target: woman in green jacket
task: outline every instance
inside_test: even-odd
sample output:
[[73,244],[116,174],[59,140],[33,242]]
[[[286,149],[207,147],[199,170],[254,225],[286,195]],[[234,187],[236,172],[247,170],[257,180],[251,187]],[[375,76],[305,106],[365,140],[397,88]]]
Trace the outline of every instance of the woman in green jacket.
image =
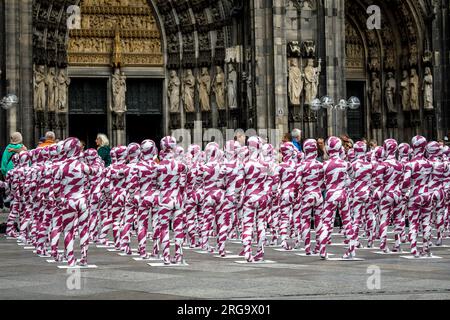
[[23,145],[23,141],[22,136],[19,132],[16,132],[11,135],[10,140],[10,144],[6,147],[2,157],[1,166],[1,172],[3,176],[3,178],[6,178],[8,172],[14,168],[14,165],[12,161],[12,156],[13,158],[14,154],[19,153],[22,151],[26,151],[28,149]]
[[98,149],[97,148],[98,153],[101,158],[105,163],[105,166],[108,167],[111,165],[111,159],[110,152],[111,150],[109,144],[109,140],[106,135],[102,134],[98,134],[96,141],[96,142]]

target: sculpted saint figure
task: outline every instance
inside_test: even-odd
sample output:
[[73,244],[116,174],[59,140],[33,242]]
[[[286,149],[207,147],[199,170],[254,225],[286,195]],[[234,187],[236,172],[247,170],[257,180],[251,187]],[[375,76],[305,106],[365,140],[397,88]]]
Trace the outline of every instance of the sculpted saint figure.
[[385,89],[386,103],[388,110],[389,113],[397,113],[397,111],[395,107],[395,103],[396,85],[396,81],[392,72],[389,72],[387,75],[388,79],[386,80]]
[[57,80],[58,87],[57,102],[57,112],[60,113],[67,113],[68,109],[67,101],[68,91],[68,86],[70,85],[71,81],[69,77],[67,75],[67,71],[64,69],[60,69],[59,72]]
[[381,113],[381,83],[376,72],[375,72],[373,73],[372,74],[372,81],[370,90],[371,100],[372,113]]
[[38,65],[40,66],[35,67],[34,76],[34,107],[35,111],[44,111],[46,102],[46,86],[45,67],[42,65]]
[[58,85],[56,77],[56,72],[55,68],[49,68],[45,83],[47,86],[47,103],[48,111],[51,112],[56,112],[56,101],[57,87]]
[[172,113],[179,113],[180,109],[179,107],[180,105],[180,88],[181,82],[177,75],[177,71],[173,70],[171,71],[170,72],[170,77],[168,87],[168,95],[169,99],[170,111]]
[[304,83],[303,79],[303,75],[300,68],[298,67],[298,63],[297,59],[292,59],[290,63],[289,74],[289,80],[288,91],[291,104],[296,106],[300,105],[301,97],[302,92]]
[[196,81],[191,69],[188,69],[184,78],[183,79],[183,98],[184,106],[186,113],[194,113],[195,111],[195,83]]
[[430,67],[426,67],[425,70],[425,74],[423,82],[424,100],[424,107],[426,110],[430,110],[434,109],[433,102],[433,78]]
[[225,75],[221,67],[217,65],[216,70],[216,75],[214,79],[212,88],[215,94],[215,99],[218,110],[225,110]]
[[305,104],[310,105],[313,100],[317,97],[319,81],[319,77],[321,70],[321,60],[319,59],[318,63],[318,67],[314,67],[314,59],[308,59],[307,65],[304,70],[305,88]]
[[411,71],[410,86],[410,100],[411,110],[415,111],[419,111],[420,109],[419,96],[419,77],[418,77],[416,69],[412,69]]
[[199,97],[201,110],[205,112],[207,112],[211,111],[210,103],[211,83],[211,78],[209,74],[208,68],[202,68],[201,74],[202,75],[198,77],[197,81]]
[[402,80],[400,84],[401,89],[402,105],[403,111],[410,111],[410,78],[408,72],[409,71],[404,70]]
[[238,107],[237,100],[237,74],[232,64],[228,64],[228,72],[227,89],[228,101],[228,105],[230,109],[235,109]]

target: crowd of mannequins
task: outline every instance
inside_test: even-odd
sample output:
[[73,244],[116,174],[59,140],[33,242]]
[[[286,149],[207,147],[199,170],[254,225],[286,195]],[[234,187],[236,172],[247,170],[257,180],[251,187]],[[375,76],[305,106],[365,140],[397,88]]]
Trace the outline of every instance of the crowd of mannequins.
[[[408,245],[414,257],[431,256],[431,246],[440,246],[449,230],[450,184],[450,150],[436,142],[428,142],[424,137],[415,136],[410,144],[399,144],[393,139],[386,140],[382,146],[368,152],[366,143],[357,142],[347,154],[339,137],[330,137],[325,144],[329,159],[323,163],[318,160],[318,143],[312,139],[304,141],[302,153],[290,142],[282,143],[278,154],[273,146],[256,136],[249,138],[246,147],[235,141],[227,141],[222,150],[217,143],[209,143],[203,151],[200,146],[192,145],[185,151],[172,136],[161,139],[159,151],[152,139],[111,149],[112,166],[106,167],[94,149],[83,150],[78,139],[70,138],[50,146],[20,153],[13,157],[14,166],[0,187],[6,189],[11,200],[11,208],[7,223],[7,236],[17,238],[18,242],[34,246],[38,255],[51,257],[58,262],[67,262],[69,266],[87,266],[89,243],[109,246],[128,255],[133,254],[133,237],[137,237],[137,251],[142,259],[160,258],[165,265],[184,264],[183,248],[192,248],[226,257],[226,246],[230,239],[239,239],[242,245],[240,254],[248,263],[264,261],[265,246],[277,246],[287,251],[294,249],[303,250],[307,256],[317,256],[324,260],[328,259],[327,247],[332,244],[331,238],[337,213],[341,218],[346,248],[342,259],[354,259],[359,248],[374,247],[375,241],[380,241],[380,249],[386,253],[399,252]],[[391,225],[395,236],[395,243],[388,245],[388,229]],[[80,245],[81,258],[75,259],[75,239]],[[436,231],[436,239],[433,243],[432,231]],[[19,231],[13,225],[19,221]],[[175,247],[171,253],[171,240]]]

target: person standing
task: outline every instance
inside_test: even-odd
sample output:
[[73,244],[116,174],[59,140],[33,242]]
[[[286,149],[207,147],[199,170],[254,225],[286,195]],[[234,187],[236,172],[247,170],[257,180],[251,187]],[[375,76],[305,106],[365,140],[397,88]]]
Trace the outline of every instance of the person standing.
[[46,133],[45,137],[45,141],[43,142],[38,145],[38,148],[43,148],[47,147],[56,143],[56,136],[54,132],[50,131]]
[[12,159],[13,155],[22,151],[27,150],[27,149],[23,144],[23,139],[21,133],[17,132],[16,132],[11,135],[10,139],[10,143],[6,148],[3,154],[1,164],[1,171],[2,175],[6,178],[8,172],[14,168],[14,163],[13,165]]
[[292,142],[298,151],[302,152],[301,140],[302,136],[301,138],[302,131],[298,129],[294,129],[291,134],[292,138]]
[[109,140],[106,135],[102,134],[98,134],[96,140],[97,148],[98,146],[97,151],[100,157],[104,162],[105,163],[105,167],[109,167],[111,164],[111,156],[110,154],[111,150]]

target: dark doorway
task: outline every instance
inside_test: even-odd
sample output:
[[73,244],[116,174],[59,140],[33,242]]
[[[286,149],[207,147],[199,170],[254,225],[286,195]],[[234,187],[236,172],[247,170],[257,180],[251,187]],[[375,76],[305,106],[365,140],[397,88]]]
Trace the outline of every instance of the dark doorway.
[[107,105],[107,78],[73,78],[69,87],[69,135],[78,138],[86,143],[86,148],[96,148],[95,141],[98,133],[102,133],[107,134],[107,115],[106,111]]
[[95,139],[96,141],[97,134],[102,133],[107,134],[107,120],[105,115],[75,114],[77,115],[70,115],[69,120],[69,135],[72,137],[76,137],[85,142],[86,144],[86,148],[96,148]]
[[126,119],[127,123],[127,143],[133,143],[131,142],[140,143],[146,139],[152,139],[159,147],[159,143],[162,138],[163,127],[162,124],[162,116],[158,115],[136,115],[128,114]]
[[347,81],[347,96],[350,97],[354,96],[359,98],[361,102],[361,105],[359,109],[355,110],[347,109],[347,126],[348,134],[352,139],[356,141],[366,136],[365,125],[365,81]]

